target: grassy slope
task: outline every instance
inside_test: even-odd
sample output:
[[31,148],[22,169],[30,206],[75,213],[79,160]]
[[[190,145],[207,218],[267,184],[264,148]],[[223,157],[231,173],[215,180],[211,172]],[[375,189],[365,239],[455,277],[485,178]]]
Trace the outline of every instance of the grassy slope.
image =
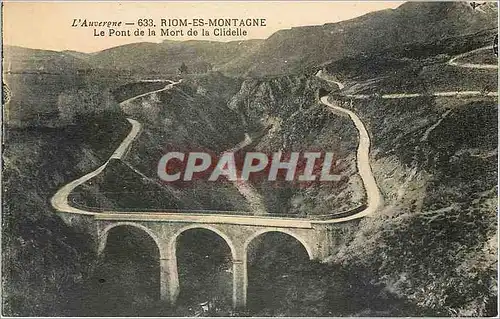
[[97,211],[106,210],[135,211],[162,211],[171,209],[196,210],[210,209],[215,210],[238,210],[249,211],[249,207],[245,200],[230,183],[216,183],[198,182],[194,185],[188,185],[184,187],[164,184],[157,178],[147,178],[140,174],[135,172],[133,167],[129,163],[120,161],[112,161],[101,175],[76,188],[70,196],[71,201],[79,207]]
[[485,64],[496,64],[498,63],[497,58],[494,54],[493,49],[489,49],[485,50],[482,50],[466,56],[456,61],[463,63]]

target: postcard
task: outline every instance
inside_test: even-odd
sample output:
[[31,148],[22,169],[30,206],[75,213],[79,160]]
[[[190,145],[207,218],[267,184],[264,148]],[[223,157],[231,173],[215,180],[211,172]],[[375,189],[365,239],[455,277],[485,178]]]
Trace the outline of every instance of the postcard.
[[4,1],[2,5],[2,317],[196,317],[200,316],[277,317],[496,317],[498,313],[498,2],[293,1],[107,1],[55,2]]

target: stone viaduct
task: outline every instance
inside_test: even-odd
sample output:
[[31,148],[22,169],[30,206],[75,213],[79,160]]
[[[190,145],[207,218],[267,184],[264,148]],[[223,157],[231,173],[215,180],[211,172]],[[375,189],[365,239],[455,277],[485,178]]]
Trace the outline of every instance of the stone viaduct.
[[98,254],[102,254],[106,246],[109,232],[116,227],[126,226],[135,227],[145,232],[153,239],[157,246],[160,258],[160,283],[159,292],[162,300],[175,304],[180,288],[177,266],[176,248],[177,238],[184,232],[191,229],[205,229],[211,231],[224,239],[231,251],[232,265],[232,299],[234,308],[242,308],[246,306],[247,284],[247,255],[249,244],[260,235],[270,232],[278,232],[286,234],[294,238],[301,243],[311,260],[322,260],[332,254],[341,243],[348,240],[355,229],[359,219],[347,217],[338,219],[335,223],[301,219],[230,215],[204,214],[197,214],[185,215],[181,213],[143,213],[117,212],[109,213],[104,212],[85,215],[68,213],[59,213],[60,217],[67,223],[78,228],[84,227],[84,231],[92,234],[96,242]]

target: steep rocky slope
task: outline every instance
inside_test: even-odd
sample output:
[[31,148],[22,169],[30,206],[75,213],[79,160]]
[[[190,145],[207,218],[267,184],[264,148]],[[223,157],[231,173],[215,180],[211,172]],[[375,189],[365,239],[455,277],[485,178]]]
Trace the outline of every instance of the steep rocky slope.
[[55,128],[34,127],[26,128],[4,128],[4,136],[2,186],[2,271],[3,275],[2,298],[2,311],[4,315],[15,316],[62,316],[71,314],[67,304],[72,298],[79,298],[81,285],[91,269],[92,262],[95,258],[92,241],[89,235],[67,226],[56,215],[50,204],[50,197],[66,182],[81,176],[102,163],[109,155],[113,145],[122,140],[127,133],[128,128],[126,120],[117,113],[109,113],[96,116],[88,116],[71,125]]
[[432,100],[418,99],[394,102],[378,101],[357,104],[357,110],[364,116],[374,136],[374,170],[386,200],[386,208],[374,217],[362,222],[362,227],[355,241],[334,259],[347,265],[363,265],[392,291],[413,300],[419,305],[433,308],[446,314],[476,315],[493,314],[496,308],[496,266],[497,190],[497,101],[493,99],[477,99],[449,101],[441,99]]
[[256,131],[261,132],[259,139],[246,151],[259,151],[270,155],[281,150],[284,154],[292,152],[333,152],[336,163],[331,171],[343,178],[338,182],[303,184],[283,181],[278,183],[270,182],[264,178],[251,181],[264,199],[267,210],[271,212],[289,215],[308,216],[338,213],[361,205],[364,201],[364,195],[360,181],[356,174],[355,151],[357,144],[357,132],[349,118],[333,114],[323,105],[318,102],[318,89],[329,86],[313,76],[284,76],[262,80],[246,80],[240,90],[231,100],[230,107],[238,112],[243,118],[247,126],[246,130],[253,135]]
[[[387,291],[406,298],[413,303],[442,315],[494,315],[496,311],[497,255],[496,251],[497,205],[498,99],[486,95],[467,98],[441,98],[429,96],[432,92],[444,90],[491,90],[497,87],[497,70],[465,70],[447,65],[450,56],[429,56],[424,59],[409,60],[389,58],[393,62],[387,65],[382,57],[374,58],[374,69],[352,70],[356,63],[333,64],[328,67],[330,71],[337,71],[345,81],[347,93],[427,92],[424,96],[415,98],[383,99],[380,95],[364,100],[354,100],[354,108],[372,134],[372,155],[374,172],[385,198],[385,208],[375,216],[362,221],[360,231],[353,242],[332,258],[333,263],[358,268],[375,283],[384,285]],[[390,65],[403,65],[394,71]]]

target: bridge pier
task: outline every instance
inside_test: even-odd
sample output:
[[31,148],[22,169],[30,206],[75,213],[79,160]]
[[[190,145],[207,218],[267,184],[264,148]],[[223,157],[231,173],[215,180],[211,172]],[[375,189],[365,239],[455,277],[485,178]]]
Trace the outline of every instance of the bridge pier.
[[238,309],[243,309],[246,307],[247,291],[247,264],[245,260],[233,260],[233,297],[232,295],[233,308]]
[[175,305],[180,290],[179,285],[179,281],[177,267],[177,263],[174,255],[174,258],[160,259],[160,294],[161,300],[167,301],[171,305]]
[[[161,300],[168,302],[171,306],[175,305],[180,291],[180,286],[178,274],[177,262],[175,254],[175,251],[167,251],[165,254],[166,258],[160,258],[160,292]],[[233,267],[232,271],[233,275],[232,304],[234,309],[242,309],[246,307],[247,291],[247,265],[245,260],[233,260]]]

